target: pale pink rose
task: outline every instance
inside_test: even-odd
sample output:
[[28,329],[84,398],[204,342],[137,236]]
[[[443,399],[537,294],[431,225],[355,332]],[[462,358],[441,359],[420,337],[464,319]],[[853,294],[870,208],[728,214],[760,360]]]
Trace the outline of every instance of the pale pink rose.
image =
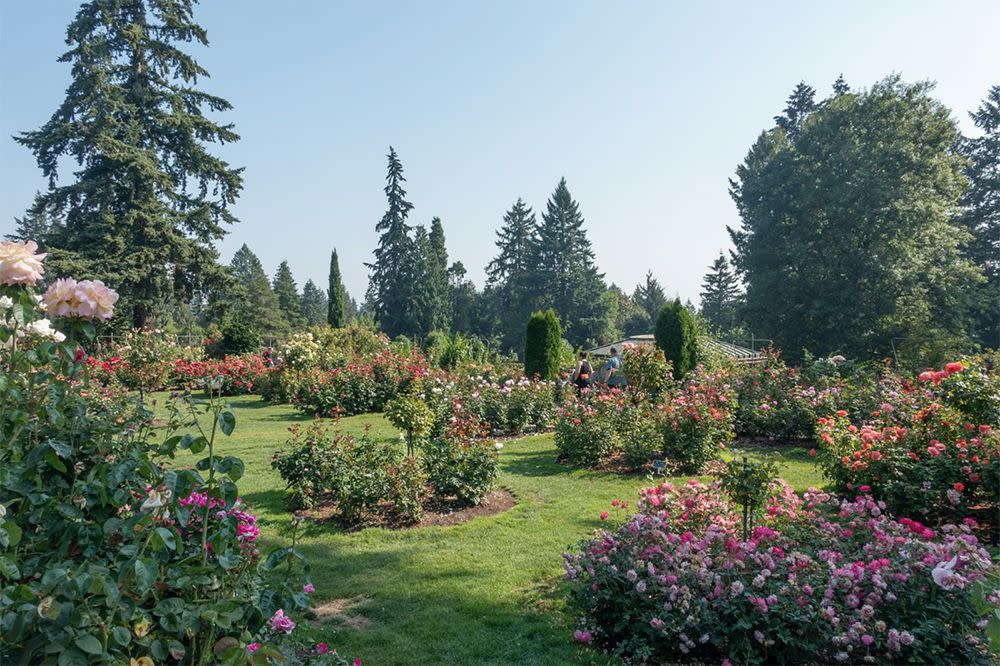
[[279,609],[270,620],[270,624],[275,630],[282,631],[287,634],[291,633],[295,626],[295,622],[285,615],[282,609]]
[[38,247],[34,241],[19,242],[9,241],[2,241],[0,245],[0,284],[11,286],[25,285],[33,287],[44,274],[44,269],[41,263],[47,254],[36,254]]
[[114,305],[119,298],[118,294],[100,281],[83,280],[77,284],[75,293],[76,309],[75,314],[82,318],[108,320],[113,316]]
[[72,278],[62,278],[53,282],[46,291],[42,298],[42,302],[49,317],[66,317],[72,315],[74,311],[74,305],[77,282]]

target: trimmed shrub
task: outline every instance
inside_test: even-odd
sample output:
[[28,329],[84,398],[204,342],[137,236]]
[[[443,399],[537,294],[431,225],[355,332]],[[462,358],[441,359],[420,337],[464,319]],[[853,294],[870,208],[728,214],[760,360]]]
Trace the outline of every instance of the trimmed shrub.
[[665,356],[672,366],[674,377],[678,379],[682,378],[689,372],[694,369],[697,362],[697,333],[694,321],[690,313],[681,303],[679,299],[675,300],[664,305],[657,319],[655,326],[655,338],[657,347],[663,350]]
[[531,315],[527,324],[524,359],[525,365],[525,375],[530,378],[538,377],[547,380],[555,379],[559,375],[560,365],[560,357],[562,344],[561,329],[558,318],[554,310],[550,309],[544,312],[536,312]]
[[227,318],[222,325],[220,339],[210,347],[209,351],[213,356],[220,358],[230,355],[238,355],[260,351],[261,342],[259,334],[248,321],[237,313]]
[[499,473],[498,462],[498,444],[483,440],[460,440],[443,440],[426,443],[423,447],[422,463],[435,498],[442,501],[455,501],[462,506],[469,506],[479,504],[494,486]]

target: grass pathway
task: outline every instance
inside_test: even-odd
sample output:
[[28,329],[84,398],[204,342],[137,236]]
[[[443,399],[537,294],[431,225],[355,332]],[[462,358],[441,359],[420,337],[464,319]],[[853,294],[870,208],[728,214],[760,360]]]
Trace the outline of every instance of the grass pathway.
[[[553,436],[544,434],[505,443],[501,456],[501,483],[518,497],[517,507],[502,514],[478,518],[462,525],[404,530],[369,529],[349,533],[330,525],[308,525],[300,535],[300,547],[310,560],[318,605],[336,609],[334,615],[318,626],[316,633],[346,656],[363,659],[366,666],[394,664],[573,664],[608,663],[604,657],[572,643],[570,620],[563,611],[560,555],[599,525],[598,516],[616,497],[634,501],[637,490],[651,484],[646,478],[597,473],[556,464]],[[270,467],[270,456],[284,445],[290,424],[307,421],[288,406],[271,406],[252,396],[230,400],[237,413],[237,431],[217,446],[218,453],[241,456],[247,472],[240,484],[242,494],[258,514],[267,543],[283,543],[289,538],[291,517],[284,504],[283,481]],[[783,474],[798,490],[821,481],[805,450],[795,449],[782,453]],[[356,434],[369,427],[373,435],[386,441],[396,440],[396,430],[380,414],[341,419],[337,427]]]

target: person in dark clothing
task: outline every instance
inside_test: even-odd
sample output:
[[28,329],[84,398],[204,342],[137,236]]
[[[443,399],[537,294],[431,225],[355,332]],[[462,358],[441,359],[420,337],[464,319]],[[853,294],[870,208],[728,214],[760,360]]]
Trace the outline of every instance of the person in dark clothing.
[[591,383],[593,374],[593,370],[585,352],[580,352],[579,359],[573,376],[574,382],[579,392],[589,387]]

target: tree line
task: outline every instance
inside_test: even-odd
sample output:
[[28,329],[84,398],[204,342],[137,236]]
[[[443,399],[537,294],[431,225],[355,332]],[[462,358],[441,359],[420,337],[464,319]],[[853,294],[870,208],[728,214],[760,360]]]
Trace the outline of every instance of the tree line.
[[[84,2],[67,30],[68,49],[60,59],[73,65],[65,100],[41,128],[14,137],[32,152],[49,185],[16,223],[12,238],[37,240],[48,253],[52,275],[87,274],[113,285],[123,295],[114,326],[195,330],[238,316],[267,336],[279,336],[306,325],[340,325],[358,316],[390,333],[420,339],[437,330],[458,331],[496,340],[500,348],[521,351],[529,314],[552,308],[567,339],[576,347],[651,331],[668,297],[651,271],[630,293],[604,279],[585,229],[585,217],[563,178],[538,213],[519,197],[498,220],[495,249],[482,290],[469,280],[463,263],[449,258],[442,219],[415,225],[400,157],[390,146],[385,187],[386,211],[374,225],[379,237],[369,268],[371,281],[360,304],[345,291],[334,250],[326,289],[308,280],[300,292],[287,261],[270,277],[248,246],[241,247],[227,266],[220,263],[216,244],[237,220],[230,209],[243,187],[242,170],[213,155],[208,148],[240,140],[233,126],[209,119],[231,109],[228,102],[197,87],[207,73],[181,46],[189,40],[208,45],[206,32],[194,21],[192,0],[138,0],[108,8],[104,2]],[[916,359],[955,349],[1000,345],[1000,86],[994,86],[971,116],[977,136],[963,137],[949,109],[933,97],[930,82],[908,83],[894,75],[866,89],[853,89],[840,77],[824,100],[805,82],[796,86],[773,126],[761,132],[729,184],[741,221],[729,230],[733,248],[714,259],[703,280],[699,306],[687,304],[702,326],[730,339],[769,338],[795,359],[806,351],[876,358],[903,350]],[[59,179],[65,157],[78,165],[71,178]]]

